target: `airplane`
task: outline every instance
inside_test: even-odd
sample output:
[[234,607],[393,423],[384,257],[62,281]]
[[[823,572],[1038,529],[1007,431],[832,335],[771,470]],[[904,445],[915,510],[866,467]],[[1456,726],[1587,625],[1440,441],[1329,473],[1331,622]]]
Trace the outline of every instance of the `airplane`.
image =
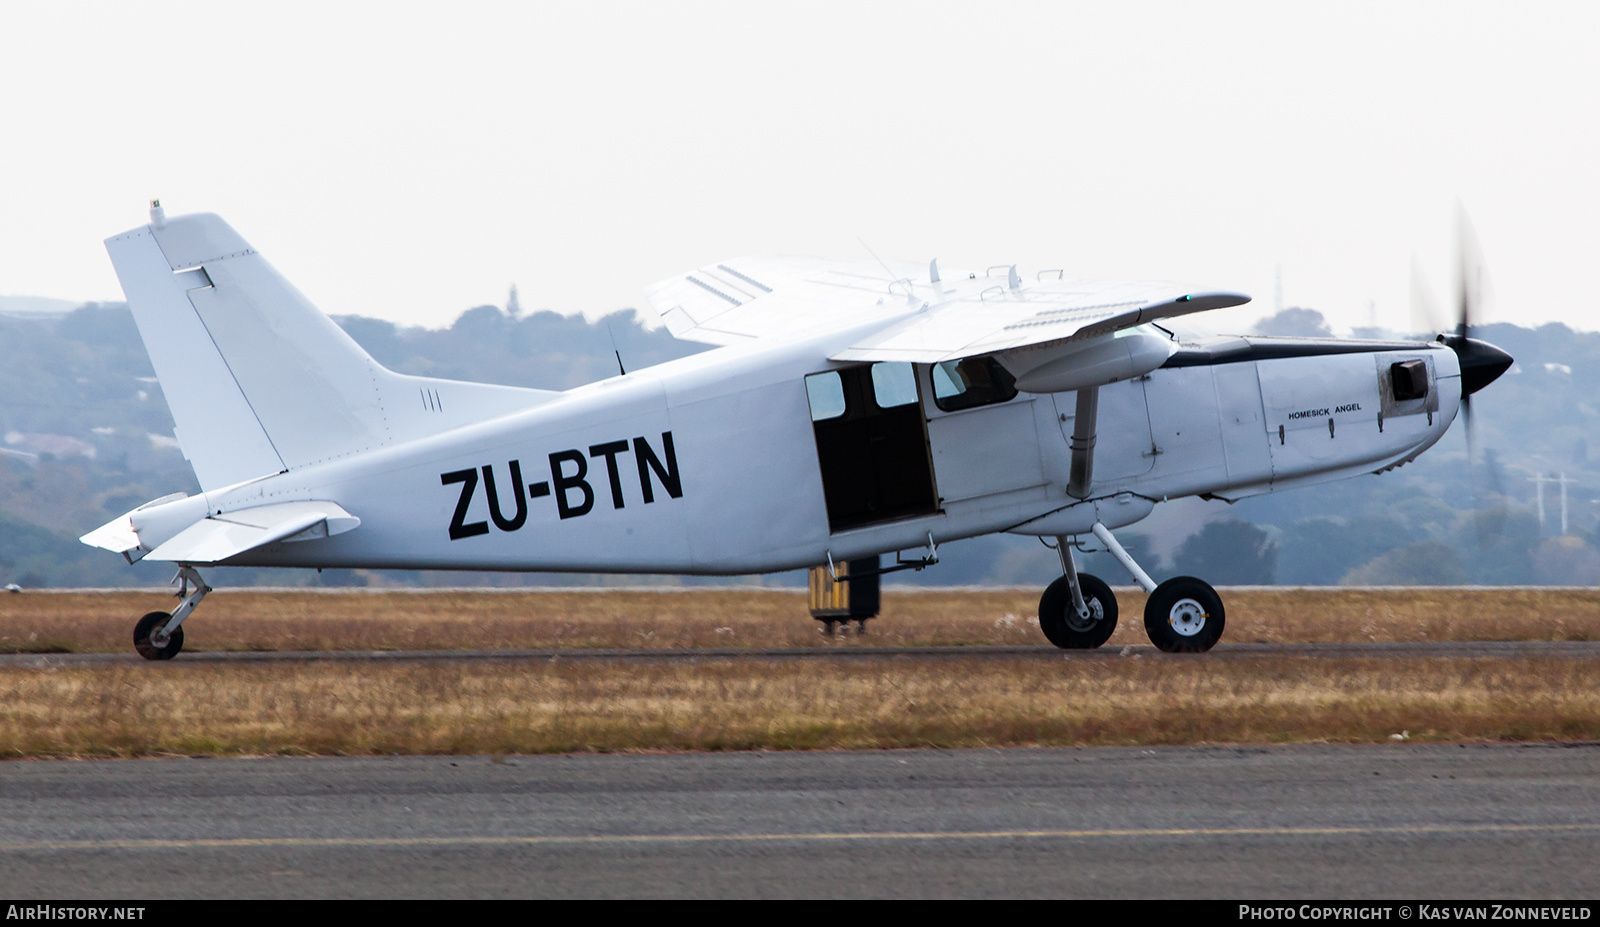
[[1205,652],[1223,635],[1226,611],[1215,589],[1195,576],[1154,582],[1112,534],[1143,519],[1161,502],[1191,496],[1228,501],[1401,466],[1441,439],[1466,398],[1505,372],[1513,359],[1461,328],[1432,342],[1216,336],[1194,326],[1193,314],[1247,303],[1247,295],[1160,283],[1076,281],[1057,269],[1024,277],[1013,264],[960,273],[929,263],[758,256],[713,263],[650,286],[645,294],[674,337],[717,345],[716,349],[560,392],[402,375],[382,367],[216,214],[168,216],[155,200],[148,223],[105,241],[202,492],[159,497],[82,536],[82,542],[140,560],[175,563],[178,606],[144,615],[134,627],[135,650],[150,660],[172,659],[183,647],[183,625],[210,590],[198,571],[206,566],[605,572],[737,575],[837,565],[894,552],[892,570],[936,563],[939,543],[1001,531],[1055,540],[1063,574],[1043,591],[1038,613],[1045,638],[1064,650],[1100,647],[1117,626],[1117,601],[1107,582],[1077,569],[1074,550],[1097,538],[1148,594],[1143,624],[1162,651]]

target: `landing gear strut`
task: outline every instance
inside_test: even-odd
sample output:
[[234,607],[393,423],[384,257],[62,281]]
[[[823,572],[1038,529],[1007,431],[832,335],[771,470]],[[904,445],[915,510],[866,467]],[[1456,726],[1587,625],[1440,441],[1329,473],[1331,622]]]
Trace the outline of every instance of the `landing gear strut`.
[[1042,596],[1039,608],[1040,627],[1049,641],[1062,649],[1094,649],[1104,644],[1115,630],[1118,613],[1115,597],[1108,585],[1098,577],[1077,572],[1070,542],[1066,537],[1057,537],[1058,547],[1064,575],[1051,583]]
[[[1145,629],[1154,646],[1166,652],[1202,652],[1210,649],[1221,637],[1226,617],[1221,599],[1210,585],[1194,577],[1176,577],[1157,584],[1132,558],[1102,523],[1093,524],[1093,533],[1148,594],[1144,616]],[[1064,575],[1046,589],[1040,603],[1040,627],[1051,642],[1062,649],[1090,649],[1101,646],[1110,637],[1116,626],[1117,606],[1110,588],[1099,578],[1077,572],[1072,552],[1073,539],[1059,535],[1057,539]]]
[[167,660],[177,655],[182,649],[184,636],[180,626],[211,589],[191,566],[181,565],[174,579],[180,586],[177,596],[182,600],[172,612],[152,611],[143,616],[136,624],[133,636],[135,650],[143,657],[150,660]]

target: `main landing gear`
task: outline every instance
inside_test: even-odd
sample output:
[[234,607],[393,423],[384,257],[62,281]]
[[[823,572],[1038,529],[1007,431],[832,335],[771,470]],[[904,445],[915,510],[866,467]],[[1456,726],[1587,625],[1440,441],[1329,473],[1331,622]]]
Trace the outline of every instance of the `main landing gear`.
[[[1202,652],[1210,649],[1223,634],[1225,615],[1221,599],[1210,585],[1194,577],[1174,577],[1158,585],[1143,571],[1103,524],[1096,523],[1091,530],[1148,594],[1144,616],[1145,630],[1154,645],[1165,652]],[[1040,625],[1047,639],[1062,649],[1094,649],[1105,643],[1117,627],[1117,602],[1108,585],[1096,576],[1078,573],[1073,555],[1071,537],[1056,537],[1064,575],[1046,588],[1040,602]]]
[[143,616],[135,626],[133,637],[135,650],[143,657],[150,660],[167,660],[177,655],[182,649],[184,635],[180,626],[210,590],[195,569],[181,564],[174,579],[179,585],[178,597],[182,600],[172,612],[152,611]]

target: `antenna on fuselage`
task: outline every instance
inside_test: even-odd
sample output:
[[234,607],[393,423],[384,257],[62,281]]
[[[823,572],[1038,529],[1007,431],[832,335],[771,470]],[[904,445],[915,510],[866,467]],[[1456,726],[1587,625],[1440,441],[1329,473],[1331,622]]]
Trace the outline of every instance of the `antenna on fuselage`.
[[606,321],[606,327],[610,338],[613,344],[614,354],[616,357],[619,369],[619,375],[626,376],[626,371],[623,364],[613,330],[609,318]]

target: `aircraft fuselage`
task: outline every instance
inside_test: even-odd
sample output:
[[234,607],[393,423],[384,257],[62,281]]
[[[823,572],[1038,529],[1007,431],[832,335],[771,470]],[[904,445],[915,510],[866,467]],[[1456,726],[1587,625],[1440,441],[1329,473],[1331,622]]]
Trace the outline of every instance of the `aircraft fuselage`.
[[[934,365],[905,365],[883,373],[915,379],[915,398],[898,407],[892,428],[878,411],[846,440],[823,424],[807,376],[860,366],[823,361],[840,335],[725,348],[582,387],[531,409],[386,448],[299,468],[175,502],[173,522],[278,502],[329,499],[361,519],[360,530],[314,540],[273,543],[225,562],[264,566],[740,574],[790,569],[1002,531],[1049,536],[1087,533],[1096,521],[1114,529],[1146,517],[1157,502],[1196,494],[1230,499],[1392,467],[1411,458],[1441,438],[1456,413],[1460,395],[1457,354],[1440,344],[1225,338],[1186,346],[1150,375],[1101,387],[1092,485],[1085,500],[1068,496],[1076,394],[1024,394],[967,408],[941,409]],[[903,487],[883,481],[830,489],[824,463],[831,441],[848,441],[863,469],[872,454],[890,455],[903,480],[921,480],[916,462],[926,462],[927,482]],[[1392,364],[1413,360],[1427,366],[1427,396],[1396,400],[1389,375]],[[870,384],[878,374],[867,370],[844,381]]]

